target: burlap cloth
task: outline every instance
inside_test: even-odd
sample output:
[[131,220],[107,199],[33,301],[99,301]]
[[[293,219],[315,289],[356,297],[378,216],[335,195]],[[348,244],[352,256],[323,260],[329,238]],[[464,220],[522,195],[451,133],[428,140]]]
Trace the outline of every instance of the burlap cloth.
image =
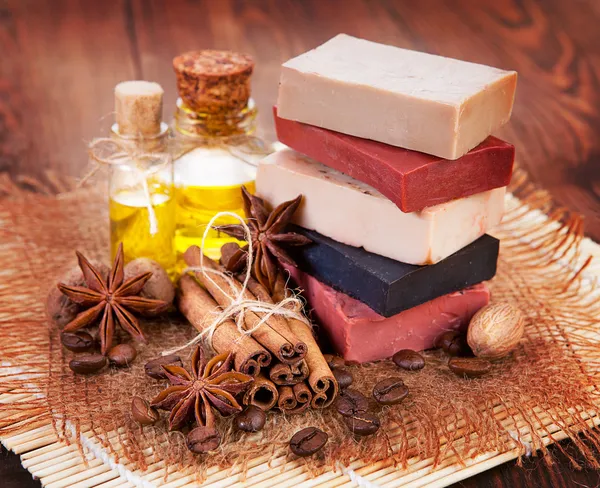
[[[306,466],[315,474],[359,459],[367,463],[385,459],[404,468],[409,460],[432,458],[437,462],[451,454],[458,463],[483,452],[519,449],[521,454],[547,454],[543,439],[560,429],[575,443],[591,467],[600,466],[589,446],[600,447],[600,435],[589,426],[598,406],[600,346],[598,340],[600,317],[599,284],[584,277],[591,260],[581,254],[582,219],[554,207],[546,193],[533,189],[518,172],[511,189],[521,197],[507,196],[507,216],[495,235],[502,240],[498,274],[490,283],[493,301],[508,301],[518,306],[527,317],[525,338],[519,348],[509,357],[496,364],[491,375],[470,381],[455,376],[445,367],[446,358],[437,352],[426,353],[426,369],[415,373],[401,372],[411,395],[399,406],[378,409],[383,425],[376,436],[358,441],[350,436],[334,409],[295,416],[270,413],[265,431],[252,435],[233,432],[230,419],[220,421],[225,439],[219,452],[209,456],[193,456],[186,450],[181,433],[167,431],[164,420],[152,427],[141,428],[130,419],[130,404],[133,394],[151,398],[161,389],[162,383],[145,377],[142,366],[161,351],[188,341],[196,332],[178,316],[143,325],[151,344],[141,347],[134,367],[90,377],[74,376],[67,366],[72,354],[61,347],[58,331],[45,317],[44,302],[48,288],[54,285],[62,270],[75,264],[74,250],[108,262],[107,204],[102,192],[88,189],[68,192],[57,196],[33,194],[0,174],[0,393],[35,393],[35,398],[11,403],[11,417],[0,416],[0,436],[51,420],[58,435],[68,442],[79,442],[81,429],[96,438],[114,460],[140,470],[160,460],[169,469],[190,472],[199,479],[216,467],[247,466],[258,458],[295,460],[287,447],[291,435],[302,427],[316,425],[329,433],[330,441],[320,455],[306,460]],[[389,360],[351,368],[357,388],[368,394],[376,380],[400,373]],[[540,218],[550,212],[551,219]]]

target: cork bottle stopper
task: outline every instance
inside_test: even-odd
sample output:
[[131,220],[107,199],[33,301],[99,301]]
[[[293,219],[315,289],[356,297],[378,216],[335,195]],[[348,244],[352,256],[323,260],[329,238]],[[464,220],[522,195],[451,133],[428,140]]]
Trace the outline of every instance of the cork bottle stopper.
[[158,83],[143,81],[128,81],[117,84],[114,91],[115,99],[116,122],[120,134],[128,136],[154,136],[160,133],[161,129],[164,90]]
[[176,75],[179,95],[187,107],[197,112],[215,115],[223,115],[243,109],[247,104],[251,94],[250,80],[254,66],[254,59],[248,55],[228,51],[202,50],[188,52],[174,58],[173,64]]

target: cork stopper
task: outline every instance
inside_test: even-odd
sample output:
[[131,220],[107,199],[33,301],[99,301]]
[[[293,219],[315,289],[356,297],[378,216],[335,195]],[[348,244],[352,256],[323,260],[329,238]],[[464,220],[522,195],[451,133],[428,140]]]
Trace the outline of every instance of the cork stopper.
[[129,136],[154,136],[160,133],[161,129],[164,90],[158,83],[143,81],[128,81],[117,84],[114,91],[115,102],[116,121],[120,135]]
[[243,109],[247,104],[251,94],[250,80],[254,66],[254,60],[248,55],[228,51],[202,50],[188,52],[174,58],[173,64],[176,75],[179,95],[186,106],[197,112],[216,115],[226,115]]

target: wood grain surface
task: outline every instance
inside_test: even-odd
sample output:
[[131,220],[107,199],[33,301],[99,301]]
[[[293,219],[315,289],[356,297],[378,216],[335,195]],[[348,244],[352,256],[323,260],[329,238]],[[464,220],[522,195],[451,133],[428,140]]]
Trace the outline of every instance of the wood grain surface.
[[[516,145],[518,162],[527,169],[534,181],[552,192],[557,202],[586,216],[586,234],[600,241],[600,1],[596,0],[213,0],[198,1],[166,0],[0,0],[0,172],[50,180],[56,175],[82,176],[87,163],[86,143],[96,136],[105,135],[112,122],[114,84],[127,79],[145,79],[161,83],[166,91],[165,118],[172,116],[176,92],[171,60],[179,52],[201,48],[231,49],[252,53],[258,64],[253,78],[253,95],[261,111],[259,119],[262,134],[271,141],[275,136],[269,107],[275,102],[280,63],[319,44],[340,32],[401,46],[519,71],[517,98],[511,122],[497,134]],[[523,470],[512,463],[463,482],[462,486],[599,486],[598,472],[573,472],[564,456],[552,468],[539,461],[527,461]],[[0,486],[27,487],[12,457],[2,454],[0,461]]]

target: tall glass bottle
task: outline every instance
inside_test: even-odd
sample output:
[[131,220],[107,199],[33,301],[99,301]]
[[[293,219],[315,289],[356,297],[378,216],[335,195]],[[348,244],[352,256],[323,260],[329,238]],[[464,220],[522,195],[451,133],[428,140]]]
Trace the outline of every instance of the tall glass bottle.
[[161,121],[163,91],[159,84],[141,81],[119,83],[115,89],[116,122],[111,129],[111,138],[114,143],[114,151],[110,156],[109,205],[111,255],[115,256],[119,243],[123,243],[126,262],[139,257],[150,258],[160,263],[172,275],[175,269],[175,254],[173,248],[173,237],[175,229],[175,202],[173,192],[173,167],[168,145],[169,127]]
[[[179,155],[174,162],[174,173],[176,208],[175,251],[180,256],[191,244],[200,246],[208,223],[218,212],[227,211],[244,216],[241,187],[244,186],[253,193],[255,188],[256,163],[270,151],[264,143],[251,135],[255,130],[256,107],[250,96],[250,79],[254,64],[250,56],[231,52],[206,50],[186,53],[174,59],[174,67],[177,77],[179,97],[177,101],[175,119],[175,134]],[[222,244],[236,240],[211,228],[204,244],[204,253],[213,258],[219,258]],[[214,224],[219,225],[238,222],[234,217],[222,217]]]

